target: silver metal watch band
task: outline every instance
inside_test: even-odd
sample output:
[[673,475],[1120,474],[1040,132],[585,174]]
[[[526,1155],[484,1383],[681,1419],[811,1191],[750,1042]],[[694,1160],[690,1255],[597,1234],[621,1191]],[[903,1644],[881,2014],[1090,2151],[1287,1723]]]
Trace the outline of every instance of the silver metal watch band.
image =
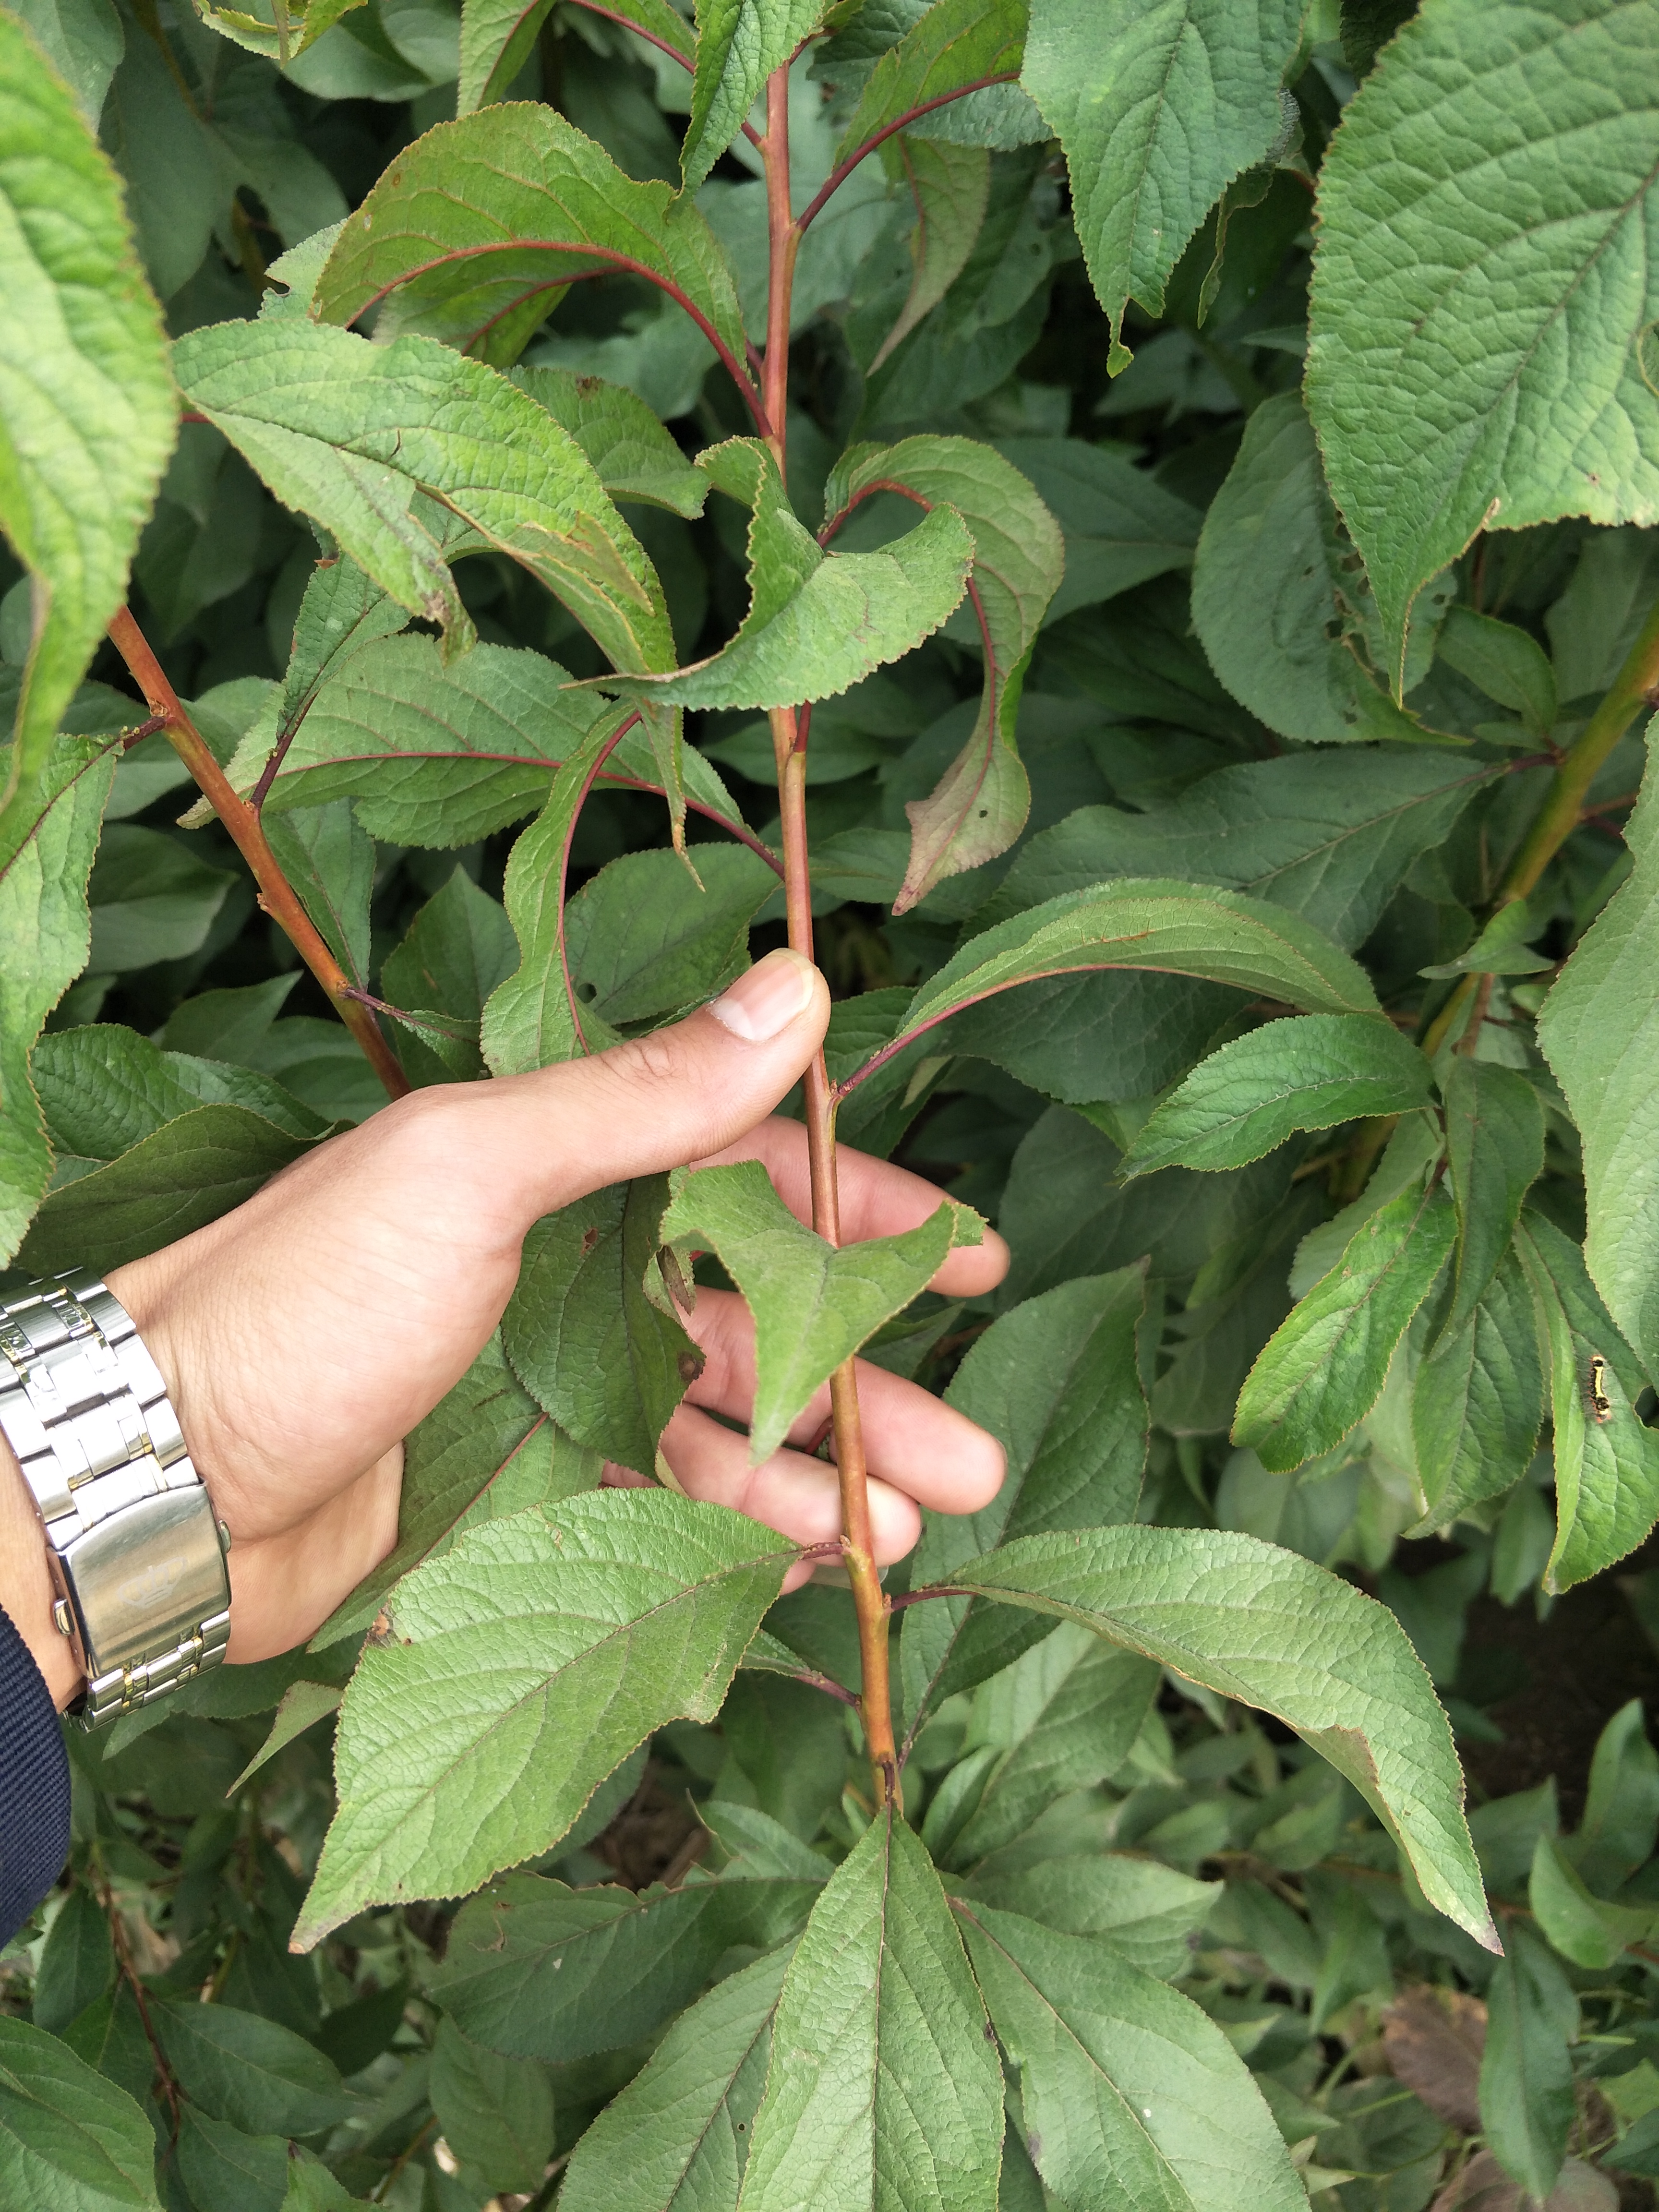
[[88,1687],[72,1712],[89,1729],[148,1704],[222,1658],[229,1633],[229,1590],[223,1555],[228,1541],[189,1455],[162,1378],[124,1309],[94,1275],[79,1272],[37,1282],[0,1308],[0,1428],[18,1459],[45,1529],[58,1627],[72,1640]]

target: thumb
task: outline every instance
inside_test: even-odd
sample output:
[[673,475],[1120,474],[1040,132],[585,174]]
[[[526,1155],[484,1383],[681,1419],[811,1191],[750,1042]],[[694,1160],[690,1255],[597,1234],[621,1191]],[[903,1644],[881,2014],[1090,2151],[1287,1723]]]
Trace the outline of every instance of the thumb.
[[801,955],[781,948],[765,956],[711,1004],[677,1024],[592,1056],[479,1086],[477,1103],[491,1115],[491,1149],[520,1198],[526,1223],[610,1183],[676,1166],[733,1144],[769,1115],[802,1073],[822,1042],[830,1012],[828,989],[819,971]]

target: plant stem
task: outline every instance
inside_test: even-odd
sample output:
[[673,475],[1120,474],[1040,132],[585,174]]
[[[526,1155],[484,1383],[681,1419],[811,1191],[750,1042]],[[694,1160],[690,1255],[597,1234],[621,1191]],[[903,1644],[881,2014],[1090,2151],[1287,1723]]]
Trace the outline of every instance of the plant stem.
[[[1494,910],[1529,895],[1563,844],[1584,817],[1586,797],[1595,777],[1642,708],[1659,708],[1659,602],[1656,602],[1607,694],[1569,751],[1559,763],[1548,794],[1507,873],[1494,905]],[[1478,978],[1471,973],[1462,979],[1425,1034],[1421,1048],[1431,1058],[1453,1027],[1477,988]]]
[[281,925],[366,1055],[391,1098],[403,1097],[411,1087],[369,1008],[351,996],[351,986],[272,854],[256,811],[234,791],[213,753],[195,728],[130,611],[123,606],[112,619],[108,631],[156,720],[231,836],[256,879],[261,908]]
[[[874,1559],[865,1455],[854,1363],[849,1358],[830,1377],[833,1431],[842,1506],[842,1547],[858,1622],[862,1672],[860,1710],[878,1805],[902,1808],[897,1756],[891,1722],[889,1662],[890,1608]],[[787,65],[774,72],[767,85],[767,131],[763,147],[769,205],[769,281],[764,391],[769,446],[782,477],[787,470],[786,422],[792,287],[801,226],[793,219],[789,190],[788,72]],[[789,943],[810,960],[813,953],[809,844],[805,803],[807,718],[789,706],[770,714],[776,761]],[[806,1071],[805,1084],[813,1228],[832,1245],[840,1242],[835,1153],[836,1100],[821,1051]]]

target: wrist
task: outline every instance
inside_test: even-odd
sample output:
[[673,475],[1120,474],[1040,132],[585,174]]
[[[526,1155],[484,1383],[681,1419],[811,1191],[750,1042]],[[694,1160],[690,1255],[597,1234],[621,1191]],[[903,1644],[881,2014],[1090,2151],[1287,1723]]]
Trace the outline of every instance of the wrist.
[[53,1613],[54,1593],[46,1559],[45,1534],[21,1469],[3,1436],[0,1436],[0,1606],[27,1646],[60,1712],[79,1694],[83,1680],[70,1644],[58,1628]]

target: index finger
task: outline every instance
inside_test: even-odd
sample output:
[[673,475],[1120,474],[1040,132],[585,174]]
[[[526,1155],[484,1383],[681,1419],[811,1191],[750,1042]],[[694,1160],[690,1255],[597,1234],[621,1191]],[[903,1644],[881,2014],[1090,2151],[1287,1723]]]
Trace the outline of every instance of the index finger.
[[[841,1237],[843,1244],[901,1233],[919,1225],[935,1213],[945,1194],[922,1176],[845,1146],[836,1147]],[[774,1115],[731,1146],[694,1164],[708,1166],[752,1158],[761,1161],[785,1203],[801,1221],[811,1224],[811,1209],[806,1133],[803,1124]],[[992,1290],[1007,1273],[1010,1254],[1003,1238],[988,1225],[981,1243],[951,1251],[928,1286],[947,1295],[974,1297]]]

